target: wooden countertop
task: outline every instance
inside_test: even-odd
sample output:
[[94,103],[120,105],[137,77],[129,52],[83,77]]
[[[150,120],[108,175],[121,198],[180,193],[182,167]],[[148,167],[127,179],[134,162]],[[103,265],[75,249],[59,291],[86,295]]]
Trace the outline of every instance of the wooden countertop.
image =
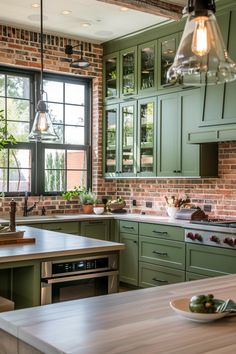
[[[42,353],[53,354],[167,354],[232,354],[236,352],[236,316],[224,318],[210,323],[198,323],[187,320],[175,313],[169,306],[169,301],[174,298],[181,297],[189,297],[195,294],[202,294],[212,293],[218,298],[225,299],[230,298],[236,301],[236,275],[228,275],[226,276],[139,290],[67,302],[5,313],[0,314],[0,328],[23,341],[31,345]],[[1,345],[10,344],[5,339],[6,333],[0,330]]]
[[42,259],[42,258],[55,257],[84,254],[93,253],[98,253],[106,251],[113,251],[120,250],[124,248],[123,244],[99,240],[80,236],[76,236],[63,233],[58,233],[54,231],[43,230],[25,226],[19,226],[16,230],[25,230],[25,237],[34,237],[37,242],[30,244],[4,245],[0,245],[0,263],[10,262],[23,260]]

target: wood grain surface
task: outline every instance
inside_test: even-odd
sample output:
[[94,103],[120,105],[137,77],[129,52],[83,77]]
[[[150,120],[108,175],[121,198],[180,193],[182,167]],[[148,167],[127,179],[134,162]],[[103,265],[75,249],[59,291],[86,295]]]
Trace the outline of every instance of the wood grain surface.
[[175,313],[169,306],[170,299],[181,297],[190,297],[195,294],[203,294],[212,293],[218,298],[225,299],[230,298],[236,301],[236,275],[228,275],[226,276],[139,290],[61,303],[6,313],[0,314],[0,327],[43,353],[52,354],[169,354],[236,354],[236,316],[224,318],[210,323],[198,323],[187,320]]

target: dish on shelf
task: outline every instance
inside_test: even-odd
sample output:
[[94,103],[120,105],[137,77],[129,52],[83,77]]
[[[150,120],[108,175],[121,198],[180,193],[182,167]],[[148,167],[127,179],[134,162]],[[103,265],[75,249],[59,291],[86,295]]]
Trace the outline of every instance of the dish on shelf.
[[212,313],[198,313],[192,312],[189,308],[189,304],[190,298],[178,298],[170,301],[170,307],[179,315],[187,319],[192,321],[205,323],[214,321],[224,317],[228,315],[226,312]]

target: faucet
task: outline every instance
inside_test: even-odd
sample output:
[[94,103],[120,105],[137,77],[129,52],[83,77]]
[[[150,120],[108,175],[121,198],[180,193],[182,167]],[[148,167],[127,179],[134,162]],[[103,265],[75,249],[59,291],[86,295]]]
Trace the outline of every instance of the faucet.
[[23,212],[23,216],[26,217],[27,217],[29,212],[33,210],[36,206],[37,205],[36,201],[31,207],[28,207],[28,192],[25,192],[24,203]]

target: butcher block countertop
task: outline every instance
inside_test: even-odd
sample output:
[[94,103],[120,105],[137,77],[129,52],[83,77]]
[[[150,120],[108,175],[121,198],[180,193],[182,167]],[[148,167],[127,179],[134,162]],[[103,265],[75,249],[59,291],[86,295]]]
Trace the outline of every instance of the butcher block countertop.
[[98,253],[106,251],[118,251],[124,248],[123,244],[99,240],[82,236],[77,236],[45,230],[24,226],[19,226],[16,230],[25,230],[24,236],[28,238],[29,237],[35,238],[35,242],[30,244],[2,245],[0,247],[0,263],[11,262],[16,261],[38,259],[61,256],[75,255],[93,253]]
[[[236,301],[236,275],[228,275],[226,276],[139,290],[55,304],[10,312],[0,314],[0,342],[3,348],[3,353],[16,353],[78,354],[191,354],[231,354],[236,353],[236,316],[226,317],[210,323],[199,323],[190,321],[176,314],[169,306],[169,300],[180,297],[190,297],[195,294],[214,294],[216,298],[225,299],[230,298]],[[21,345],[27,346],[28,351],[20,351]]]

